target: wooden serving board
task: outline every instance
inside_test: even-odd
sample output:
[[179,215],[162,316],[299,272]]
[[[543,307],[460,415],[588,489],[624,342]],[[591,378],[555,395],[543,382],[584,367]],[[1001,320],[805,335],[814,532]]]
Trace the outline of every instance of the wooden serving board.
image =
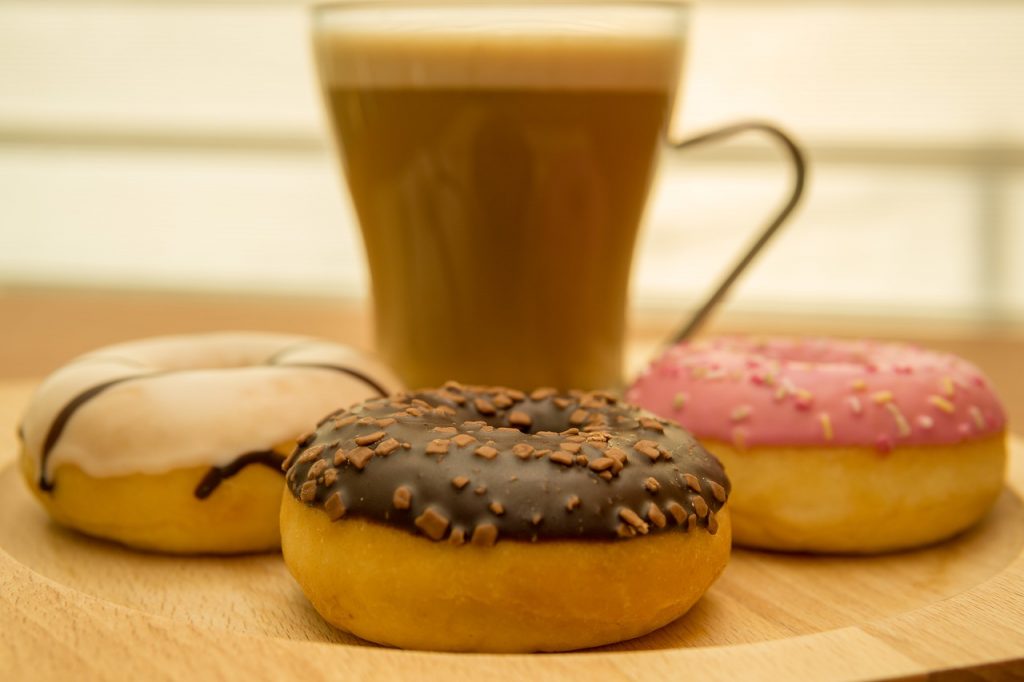
[[90,678],[213,679],[246,675],[256,678],[433,679],[566,679],[583,677],[635,679],[682,678],[717,679],[868,679],[923,678],[940,671],[967,669],[995,679],[1024,670],[1024,450],[1015,440],[1008,485],[994,510],[979,526],[948,543],[918,551],[868,558],[795,556],[736,550],[723,576],[688,615],[643,638],[595,650],[559,655],[464,655],[401,651],[371,645],[325,624],[308,604],[277,555],[181,558],[139,553],[70,532],[52,524],[31,498],[13,466],[14,440],[7,436],[27,395],[29,384],[0,386],[0,519],[0,676],[4,679]]

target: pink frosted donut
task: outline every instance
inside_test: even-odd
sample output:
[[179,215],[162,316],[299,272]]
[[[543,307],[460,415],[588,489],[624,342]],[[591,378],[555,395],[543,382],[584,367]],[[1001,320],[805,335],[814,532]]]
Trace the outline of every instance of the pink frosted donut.
[[986,513],[1001,490],[1006,458],[1006,415],[990,384],[976,367],[955,356],[895,343],[817,339],[723,337],[674,346],[653,362],[628,390],[628,400],[685,426],[723,461],[735,488],[731,502],[736,543],[763,548],[828,552],[878,552],[935,542],[970,527]]

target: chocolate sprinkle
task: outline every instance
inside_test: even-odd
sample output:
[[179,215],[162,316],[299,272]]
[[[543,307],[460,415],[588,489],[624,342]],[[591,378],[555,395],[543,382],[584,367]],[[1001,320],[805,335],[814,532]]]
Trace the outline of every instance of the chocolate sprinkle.
[[530,399],[534,401],[541,401],[552,397],[557,394],[557,390],[549,387],[535,389],[530,395]]
[[494,406],[500,409],[506,409],[514,404],[514,402],[511,397],[504,393],[500,393],[494,397],[493,402]]
[[312,480],[317,478],[329,467],[329,462],[325,460],[321,459],[315,462],[307,471],[307,480]]
[[393,496],[393,506],[399,510],[406,510],[411,507],[412,493],[409,487],[403,485],[395,489]]
[[678,524],[682,525],[686,520],[687,514],[684,508],[676,501],[670,501],[666,507],[666,508]]
[[660,433],[664,433],[664,428],[660,422],[655,419],[649,418],[641,418],[639,421],[641,428],[652,430]]
[[528,459],[534,452],[534,447],[526,443],[518,443],[512,447],[513,454],[522,459]]
[[450,521],[431,507],[426,509],[420,516],[416,517],[414,522],[416,527],[420,529],[423,533],[435,541],[442,539],[449,525]]
[[661,453],[654,441],[648,440],[638,440],[633,446],[636,451],[648,457],[653,461],[657,461],[661,457]]
[[369,445],[378,441],[386,437],[387,434],[383,431],[377,431],[373,433],[356,437],[355,440],[356,445],[363,446]]
[[358,418],[354,415],[350,415],[339,419],[334,422],[334,429],[339,430],[356,422]]
[[374,450],[376,455],[386,456],[401,447],[401,445],[397,439],[393,438],[388,438],[376,446]]
[[[656,420],[664,433],[641,423],[655,418],[606,394],[573,392],[567,395],[544,390],[526,394],[497,387],[463,387],[450,383],[442,391],[396,394],[388,400],[371,400],[327,418],[292,463],[286,480],[290,493],[308,505],[335,514],[344,498],[344,518],[363,518],[456,545],[466,543],[487,546],[500,539],[539,541],[552,539],[637,537],[654,532],[684,532],[715,527],[714,515],[728,498],[729,484],[718,461],[673,422]],[[586,413],[585,426],[571,424],[570,416]],[[301,462],[303,452],[312,450],[316,455]]]
[[322,453],[326,446],[321,444],[308,448],[300,454],[297,461],[301,463],[309,462],[314,460]]
[[499,451],[493,447],[486,445],[477,448],[474,452],[474,454],[480,457],[487,459],[494,459],[499,453]]
[[343,517],[347,510],[341,499],[340,492],[335,492],[327,498],[324,504],[325,511],[331,521],[335,521]]
[[366,447],[359,447],[354,450],[347,453],[347,460],[357,468],[357,469],[362,470],[373,456],[373,451]]
[[517,410],[510,413],[509,416],[509,423],[518,427],[529,427],[532,423],[532,418],[525,412]]
[[710,511],[705,499],[699,496],[694,496],[692,501],[693,503],[693,507],[698,517],[702,519],[706,517]]
[[549,458],[552,461],[565,466],[571,466],[575,461],[575,460],[572,454],[563,450],[559,450],[551,454]]
[[665,515],[655,503],[651,502],[648,507],[646,516],[650,521],[653,524],[658,528],[664,528],[667,524],[667,519]]
[[619,517],[639,532],[645,534],[648,532],[649,528],[648,524],[634,511],[628,508],[620,509]]
[[476,526],[473,533],[471,541],[473,545],[482,546],[491,546],[495,544],[498,534],[498,528],[492,523],[484,523]]
[[435,439],[426,445],[426,454],[447,454],[450,446],[450,439]]
[[476,441],[475,437],[469,434],[462,433],[454,437],[452,440],[458,447],[464,447]]

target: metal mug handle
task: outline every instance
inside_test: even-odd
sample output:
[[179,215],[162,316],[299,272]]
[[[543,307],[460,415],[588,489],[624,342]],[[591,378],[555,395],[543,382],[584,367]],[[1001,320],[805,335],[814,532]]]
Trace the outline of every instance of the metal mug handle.
[[751,263],[790,216],[802,198],[807,170],[806,158],[800,146],[791,136],[775,125],[760,121],[746,121],[725,126],[669,144],[676,149],[685,149],[735,136],[746,132],[755,131],[766,133],[779,143],[792,162],[794,172],[792,188],[787,200],[751,246],[732,267],[705,301],[684,325],[679,328],[669,340],[673,344],[686,340],[694,335],[724,298],[742,273]]

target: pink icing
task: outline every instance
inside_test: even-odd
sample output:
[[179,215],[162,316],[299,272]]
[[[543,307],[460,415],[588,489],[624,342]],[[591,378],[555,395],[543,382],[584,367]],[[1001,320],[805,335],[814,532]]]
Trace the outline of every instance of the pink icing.
[[1007,418],[1000,402],[980,370],[959,357],[903,344],[829,339],[722,337],[674,346],[657,359],[633,382],[626,399],[659,415],[679,422],[697,437],[731,442],[740,447],[763,445],[836,445],[869,446],[884,453],[900,446],[954,444],[1004,432]]

